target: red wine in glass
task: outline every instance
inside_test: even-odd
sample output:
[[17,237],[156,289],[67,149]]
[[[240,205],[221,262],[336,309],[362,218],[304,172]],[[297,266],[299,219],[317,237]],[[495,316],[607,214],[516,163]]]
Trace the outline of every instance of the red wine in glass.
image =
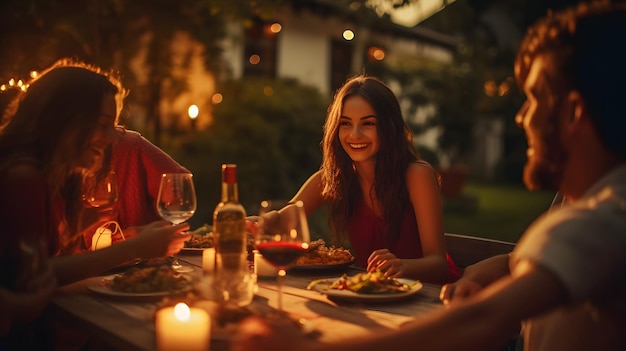
[[278,267],[284,267],[292,263],[307,251],[307,248],[304,248],[302,243],[292,242],[266,242],[258,244],[256,247],[266,260]]
[[303,202],[301,201],[287,203],[288,204],[274,213],[262,212],[261,217],[266,216],[273,216],[274,220],[262,220],[262,228],[258,230],[255,236],[255,248],[271,263],[278,267],[277,288],[278,306],[278,310],[282,310],[282,277],[286,275],[286,271],[285,267],[293,262],[308,250],[310,238],[308,223]]

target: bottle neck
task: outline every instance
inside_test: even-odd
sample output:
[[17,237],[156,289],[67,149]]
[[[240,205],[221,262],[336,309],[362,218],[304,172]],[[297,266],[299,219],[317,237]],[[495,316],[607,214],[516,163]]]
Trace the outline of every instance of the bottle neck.
[[237,174],[237,169],[236,165],[232,164],[223,164],[222,167],[222,189],[221,202],[224,203],[230,202],[233,203],[238,203],[238,197]]
[[226,203],[230,202],[231,203],[238,203],[238,187],[236,182],[232,183],[222,182],[221,202]]

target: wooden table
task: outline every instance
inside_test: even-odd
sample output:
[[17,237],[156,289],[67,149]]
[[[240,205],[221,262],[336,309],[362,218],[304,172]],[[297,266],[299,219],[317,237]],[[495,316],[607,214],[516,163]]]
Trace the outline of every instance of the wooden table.
[[[318,274],[290,274],[284,279],[283,296],[284,309],[292,319],[305,321],[307,330],[315,330],[315,334],[323,341],[329,341],[366,334],[378,328],[397,328],[403,324],[443,306],[438,300],[439,286],[427,284],[416,294],[398,301],[381,303],[345,302],[334,302],[318,292],[304,289],[312,279],[326,277]],[[156,350],[154,319],[154,313],[159,306],[160,300],[118,299],[94,293],[86,287],[99,283],[102,277],[95,277],[61,288],[52,300],[51,314],[54,318],[78,330],[91,338],[91,343],[100,346],[104,349],[125,350]],[[250,307],[270,309],[276,307],[276,283],[272,280],[258,280],[258,291]],[[200,255],[179,255],[180,260],[195,267],[195,271],[191,274],[198,278],[202,275]],[[213,335],[211,350],[228,350],[228,337]],[[327,277],[338,277],[342,272],[327,272]],[[348,270],[348,274],[359,272]]]

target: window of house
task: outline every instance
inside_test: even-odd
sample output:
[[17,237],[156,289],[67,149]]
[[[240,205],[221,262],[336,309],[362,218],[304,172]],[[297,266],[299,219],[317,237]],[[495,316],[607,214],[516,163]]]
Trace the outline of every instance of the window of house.
[[337,39],[332,41],[331,48],[331,77],[330,81],[331,85],[331,92],[334,92],[344,84],[347,78],[353,75],[352,64],[353,52],[353,45],[349,42]]
[[277,38],[278,32],[273,29],[273,23],[256,20],[251,27],[246,29],[246,39],[244,53],[244,75],[249,76],[259,76],[271,78],[276,78],[277,64],[276,60],[277,52]]

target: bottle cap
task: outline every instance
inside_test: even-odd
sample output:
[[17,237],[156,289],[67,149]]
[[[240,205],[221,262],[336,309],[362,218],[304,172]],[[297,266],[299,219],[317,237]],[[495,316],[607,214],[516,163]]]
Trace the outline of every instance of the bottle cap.
[[229,184],[233,184],[237,182],[237,168],[236,164],[223,164],[222,167],[222,182]]

